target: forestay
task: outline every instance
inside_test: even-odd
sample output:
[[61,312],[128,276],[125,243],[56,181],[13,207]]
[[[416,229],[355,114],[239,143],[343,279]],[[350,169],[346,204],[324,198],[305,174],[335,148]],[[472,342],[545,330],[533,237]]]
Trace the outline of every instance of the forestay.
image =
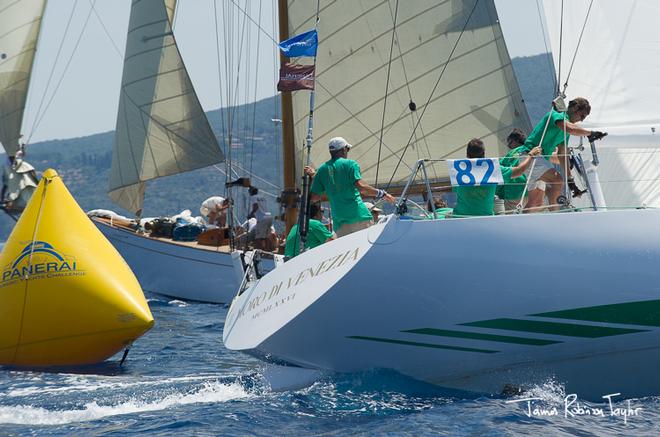
[[[418,0],[413,2],[392,0],[370,0],[345,2],[321,0],[316,77],[316,97],[312,161],[317,166],[328,159],[327,142],[332,137],[343,136],[354,146],[349,156],[360,163],[364,180],[375,184],[382,125],[382,145],[377,185],[387,185],[407,144],[411,143],[393,179],[393,185],[405,181],[418,158],[461,158],[465,156],[465,144],[473,137],[484,139],[489,156],[504,155],[504,140],[512,127],[530,130],[529,120],[502,35],[493,1]],[[299,34],[314,27],[317,2],[288,0],[290,35]],[[296,147],[299,151],[304,143],[309,105],[307,92],[293,92]],[[430,171],[429,177],[436,179],[448,177],[445,163],[436,163]],[[387,84],[390,47],[393,48]],[[423,112],[421,123],[413,130]],[[396,28],[393,47],[391,36]],[[417,109],[410,110],[411,100]],[[447,66],[452,49],[456,48]]]
[[117,203],[127,209],[139,214],[142,208],[146,180],[180,173],[211,165],[222,161],[224,157],[196,95],[176,44],[163,0],[144,0],[132,3],[125,57],[110,181],[109,195]]
[[[634,207],[643,205],[660,207],[660,138],[654,133],[660,126],[660,112],[657,107],[660,96],[660,35],[657,31],[657,18],[660,14],[660,3],[656,0],[638,0],[622,2],[617,0],[572,0],[563,2],[563,23],[561,12],[562,1],[544,0],[544,6],[552,50],[561,85],[568,79],[567,93],[570,98],[581,96],[590,100],[592,112],[583,124],[587,128],[610,132],[609,136],[598,144],[600,163],[598,171],[608,207]],[[560,66],[560,31],[563,24],[563,29]],[[579,36],[584,26],[584,33],[578,49]],[[569,77],[568,75],[574,55],[575,62]]]
[[0,0],[0,141],[9,155],[14,155],[19,147],[23,118],[27,95],[42,17],[45,6],[45,0]]

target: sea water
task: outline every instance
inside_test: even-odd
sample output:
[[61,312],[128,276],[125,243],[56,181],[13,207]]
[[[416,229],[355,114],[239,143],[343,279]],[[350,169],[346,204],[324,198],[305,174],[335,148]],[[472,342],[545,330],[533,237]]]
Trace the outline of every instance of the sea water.
[[[263,378],[264,368],[260,361],[224,348],[220,339],[227,310],[224,306],[183,302],[150,295],[149,303],[156,320],[154,328],[135,343],[122,367],[117,364],[119,355],[99,366],[48,372],[0,369],[0,435],[224,435],[296,436],[301,435],[452,435],[596,435],[660,435],[660,397],[598,403],[584,402],[577,397],[569,406],[571,413],[567,415],[564,407],[571,394],[565,393],[561,383],[550,380],[523,395],[512,397],[481,397],[450,393],[392,372],[382,371],[327,376],[304,389],[273,392]],[[611,409],[627,410],[628,406],[639,414],[610,414]]]

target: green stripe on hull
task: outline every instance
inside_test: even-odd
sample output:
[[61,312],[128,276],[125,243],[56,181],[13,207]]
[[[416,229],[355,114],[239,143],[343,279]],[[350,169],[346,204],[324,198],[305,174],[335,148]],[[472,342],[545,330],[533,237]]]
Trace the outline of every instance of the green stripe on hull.
[[660,326],[660,300],[650,300],[625,303],[604,305],[541,313],[531,315],[542,317],[613,323],[650,326]]
[[559,341],[531,338],[508,336],[471,332],[428,328],[421,328],[419,329],[415,329],[402,331],[402,332],[419,334],[446,337],[462,338],[489,341],[527,345],[542,346],[553,344],[562,343]]
[[496,353],[500,351],[484,349],[471,348],[455,346],[426,343],[391,339],[375,337],[361,336],[350,336],[346,338],[379,342],[412,346],[440,349],[452,350],[466,352],[489,353]]
[[595,338],[613,336],[633,333],[646,332],[643,330],[605,327],[553,322],[536,321],[503,318],[465,323],[460,325],[515,331],[530,332],[574,337]]

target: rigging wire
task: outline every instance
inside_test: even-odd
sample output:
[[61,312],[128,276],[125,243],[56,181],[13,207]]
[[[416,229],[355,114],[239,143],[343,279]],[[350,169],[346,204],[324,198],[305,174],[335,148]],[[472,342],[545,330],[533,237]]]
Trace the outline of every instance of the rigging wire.
[[[278,43],[276,39],[267,31],[261,27],[260,23],[256,23],[249,15],[248,13],[237,4],[235,0],[231,0],[231,3],[250,21],[257,26],[258,29],[262,32],[272,41],[275,46],[278,46]],[[276,14],[273,14],[273,19],[275,19]],[[276,10],[275,5],[273,5],[273,9]],[[275,27],[272,28],[275,29]]]
[[561,94],[560,86],[561,80],[562,57],[563,29],[564,0],[562,0],[561,4],[560,17],[560,25],[559,46],[559,50],[558,61],[559,65],[558,68],[557,85],[557,89],[556,91],[557,95]]
[[[254,155],[254,142],[256,119],[257,93],[259,65],[260,42],[261,38],[257,34],[256,51],[256,58],[257,60],[255,69],[254,92],[253,100],[252,123],[252,129],[250,151],[250,159],[249,170],[252,174]],[[258,14],[259,26],[261,22],[262,10],[262,3],[260,0]]]
[[[92,14],[93,9],[90,8],[80,33],[69,58],[66,63],[61,75],[50,98],[36,120],[31,130],[30,134],[26,143],[28,143],[43,120],[46,113],[50,107],[64,79],[79,46]],[[42,99],[42,105],[45,98],[45,92]],[[95,4],[97,0],[93,0]],[[53,72],[51,70],[51,78]],[[50,84],[50,76],[48,82]],[[46,90],[48,87],[47,83]],[[62,41],[64,41],[64,36]],[[39,113],[38,109],[37,113]]]
[[[591,0],[586,14],[580,34],[572,60],[569,69],[564,86],[564,89],[567,89],[568,83],[577,55],[587,23],[593,4],[593,0]],[[562,19],[563,21],[563,16]]]
[[536,0],[538,16],[545,49],[547,64],[548,62],[548,72],[551,76],[551,80],[553,84],[553,89],[558,89],[557,77],[554,73],[555,69],[554,70],[553,60],[546,36],[546,30],[543,18],[541,11],[540,0]]
[[390,186],[402,161],[404,156],[414,137],[416,129],[420,124],[425,112],[428,107],[433,95],[439,84],[447,68],[448,67],[462,37],[478,4],[479,0],[475,0],[474,4],[457,38],[445,64],[439,76],[419,117],[411,135],[403,151],[387,184],[386,189],[389,189]]
[[[240,18],[236,18],[237,22],[241,27],[241,36],[238,48],[236,71],[236,78],[233,101],[231,102],[232,106],[232,121],[236,123],[237,129],[240,124],[240,109],[237,108],[240,98],[240,94],[239,90],[240,86],[240,76],[243,59],[242,58],[246,32],[246,20],[244,14],[242,24],[240,24]],[[246,0],[246,6],[248,1]]]
[[[218,30],[218,14],[216,2],[214,0],[214,20],[215,28],[216,50],[216,57],[218,77],[218,87],[220,96],[219,97],[220,102],[219,115],[221,127],[221,148],[225,149],[225,145],[224,140],[226,137],[225,132],[226,134],[223,112],[223,90],[222,83],[220,46],[220,36]],[[222,150],[225,155],[226,157],[226,150]]]
[[[46,95],[49,88],[55,72],[55,65],[53,65],[48,79],[40,102],[37,110],[35,114],[35,118],[29,134],[26,143],[29,143],[30,139],[33,135],[35,128],[37,122],[46,98]],[[63,49],[64,43],[69,31],[70,26],[73,18],[78,0],[75,0],[65,27],[63,35],[59,45],[58,50],[55,57],[55,63],[60,59],[60,55]]]
[[95,16],[99,22],[104,32],[108,38],[119,57],[123,60],[123,54],[115,42],[108,30],[104,22],[95,7],[95,0],[88,0]]
[[[242,112],[242,131],[241,135],[242,145],[242,162],[244,166],[247,166],[247,139],[249,128],[248,124],[249,120],[248,114],[249,112],[248,96],[250,95],[250,78],[252,73],[251,54],[251,34],[248,30],[246,33],[245,55],[246,53],[245,64],[245,73],[244,90]],[[248,8],[249,0],[246,0],[246,8],[251,12],[251,6]]]
[[377,162],[378,164],[376,168],[375,179],[374,185],[378,186],[378,180],[382,147],[383,133],[384,129],[387,105],[388,96],[393,53],[396,36],[396,28],[398,12],[399,0],[396,0],[395,9],[393,21],[392,34],[388,63],[387,74],[385,88],[385,93],[382,116],[380,132],[378,153]]
[[[399,58],[402,60],[401,65],[402,70],[404,78],[405,88],[408,93],[408,97],[409,101],[408,108],[415,107],[410,112],[415,114],[416,108],[413,99],[410,84],[407,73],[406,64],[403,60],[404,60],[404,56],[401,50],[401,45],[397,43],[396,47],[399,54]],[[427,150],[428,155],[431,156],[430,147],[427,138],[421,125],[420,124],[420,129],[422,133],[422,140]],[[432,169],[434,173],[435,178],[437,179],[437,173],[434,167]],[[414,127],[415,120],[414,116],[410,118],[413,120],[412,124]],[[415,137],[415,142],[416,144],[419,140],[416,135]],[[396,30],[397,34],[397,40],[398,38],[398,30]],[[390,8],[390,14],[392,14],[391,7]]]
[[[276,146],[276,154],[277,168],[276,172],[277,182],[283,188],[283,172],[282,157],[283,139],[280,131],[278,127],[278,120],[281,125],[281,118],[280,111],[281,107],[280,102],[280,98],[277,94],[273,100],[274,108],[272,121],[273,133],[273,137],[279,139]],[[273,68],[273,73],[274,79],[273,83],[277,83],[279,74],[278,70],[279,56],[279,48],[277,44],[272,44]],[[276,15],[273,12],[271,22],[273,30],[277,27],[277,20]],[[276,10],[277,0],[272,0],[272,10]]]

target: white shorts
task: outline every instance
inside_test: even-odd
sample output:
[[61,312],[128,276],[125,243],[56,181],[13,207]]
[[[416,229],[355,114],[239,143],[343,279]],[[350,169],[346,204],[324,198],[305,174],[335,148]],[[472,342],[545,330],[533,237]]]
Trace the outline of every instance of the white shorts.
[[533,168],[528,176],[527,182],[529,190],[537,188],[541,189],[545,189],[545,182],[539,180],[544,174],[550,170],[555,170],[561,175],[563,175],[563,172],[559,164],[555,164],[551,162],[542,156],[534,157]]

